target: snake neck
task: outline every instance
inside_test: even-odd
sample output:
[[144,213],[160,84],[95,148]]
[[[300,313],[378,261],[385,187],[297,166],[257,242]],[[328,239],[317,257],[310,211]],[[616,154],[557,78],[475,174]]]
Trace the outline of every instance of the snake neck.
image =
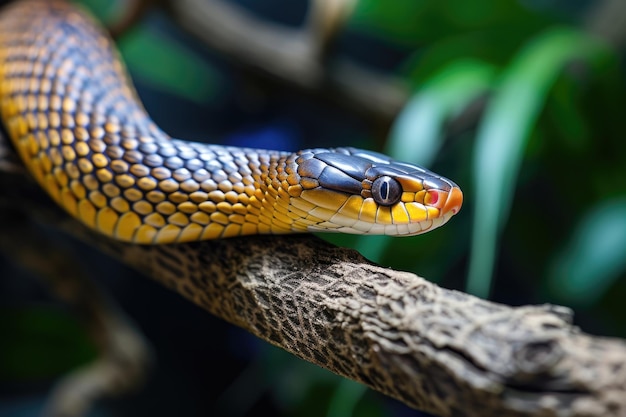
[[88,226],[115,239],[143,244],[173,243],[253,234],[322,231],[367,234],[415,235],[443,225],[461,207],[462,193],[454,183],[420,167],[392,160],[386,156],[353,148],[315,149],[291,153],[210,145],[171,139],[154,124],[141,105],[115,49],[105,32],[87,15],[64,1],[32,0],[17,2],[0,14],[0,110],[2,121],[25,165],[50,196],[72,215]]

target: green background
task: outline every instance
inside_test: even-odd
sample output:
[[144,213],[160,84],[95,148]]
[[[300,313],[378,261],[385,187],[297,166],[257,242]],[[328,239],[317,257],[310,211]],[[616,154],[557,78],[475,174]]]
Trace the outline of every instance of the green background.
[[[385,152],[399,159],[422,164],[458,183],[464,191],[464,209],[444,227],[420,237],[400,238],[322,235],[338,245],[353,247],[380,264],[417,273],[439,284],[507,304],[554,303],[571,307],[576,312],[576,324],[591,334],[626,337],[626,144],[623,125],[626,102],[622,45],[592,32],[594,12],[603,2],[484,0],[361,0],[339,34],[329,57],[328,68],[343,60],[403,81],[409,96],[405,106],[388,124],[370,120],[338,103],[310,95],[241,67],[183,31],[163,10],[151,10],[117,41],[144,104],[157,123],[173,136],[210,142],[294,150],[314,146],[351,145]],[[74,241],[46,230],[71,252],[78,253],[83,264],[115,296],[154,345],[158,365],[146,386],[130,396],[99,405],[92,415],[127,415],[248,416],[264,412],[288,416],[418,416],[423,414],[292,357],[212,317],[164,289]],[[52,381],[66,370],[90,359],[94,350],[72,313],[49,297],[43,287],[6,258],[0,268],[0,415],[35,415]],[[262,19],[296,27],[302,25],[308,3],[298,0],[238,0],[239,4]],[[103,20],[114,21],[118,15],[107,1],[85,1]]]

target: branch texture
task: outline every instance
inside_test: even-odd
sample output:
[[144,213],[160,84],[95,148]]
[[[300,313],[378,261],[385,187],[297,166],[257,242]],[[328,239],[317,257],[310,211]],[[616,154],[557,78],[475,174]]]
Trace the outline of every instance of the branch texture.
[[[514,308],[482,300],[466,294],[441,288],[413,274],[397,271],[372,264],[354,251],[335,247],[313,236],[263,236],[212,241],[172,246],[138,246],[116,242],[92,233],[57,210],[9,157],[0,165],[0,203],[22,206],[44,221],[51,222],[165,285],[210,312],[297,356],[341,375],[363,383],[412,407],[443,416],[621,416],[626,414],[626,342],[587,335],[571,325],[571,312],[563,307],[545,305]],[[6,150],[0,146],[0,155],[10,155]]]

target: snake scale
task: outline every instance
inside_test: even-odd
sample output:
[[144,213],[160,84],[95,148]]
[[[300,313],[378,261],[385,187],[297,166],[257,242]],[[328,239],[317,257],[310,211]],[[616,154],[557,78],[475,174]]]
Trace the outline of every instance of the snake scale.
[[294,153],[213,145],[170,138],[147,116],[112,41],[96,21],[80,8],[64,1],[22,0],[3,9],[0,15],[0,106],[2,123],[19,155],[31,174],[53,199],[70,214],[91,228],[119,240],[143,244],[173,243],[265,233],[334,232],[409,236],[426,232],[442,225],[458,212],[462,203],[462,192],[452,181],[413,164],[396,161],[382,154],[353,148],[309,149]]

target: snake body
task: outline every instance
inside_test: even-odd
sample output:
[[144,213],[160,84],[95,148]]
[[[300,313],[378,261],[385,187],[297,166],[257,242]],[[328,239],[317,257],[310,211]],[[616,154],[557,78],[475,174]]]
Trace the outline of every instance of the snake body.
[[150,119],[139,100],[116,50],[107,34],[85,11],[63,1],[25,0],[8,6],[0,14],[0,107],[2,122],[23,162],[36,180],[59,205],[86,225],[115,239],[143,244],[183,242],[264,233],[281,233],[322,231],[367,234],[410,235],[423,233],[442,225],[461,208],[462,192],[453,182],[416,165],[395,161],[384,155],[354,148],[310,149],[292,153],[204,144],[170,138]]

